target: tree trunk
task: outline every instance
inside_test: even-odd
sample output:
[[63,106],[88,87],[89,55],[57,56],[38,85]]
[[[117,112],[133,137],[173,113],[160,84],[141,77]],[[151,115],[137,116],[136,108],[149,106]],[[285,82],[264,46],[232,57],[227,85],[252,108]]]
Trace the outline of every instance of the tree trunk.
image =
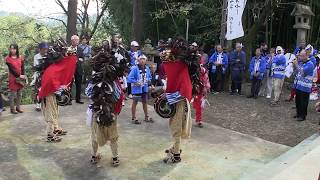
[[68,4],[67,21],[67,35],[66,40],[69,45],[71,42],[71,36],[77,34],[76,24],[77,22],[77,0],[68,0]]
[[132,39],[140,43],[142,42],[143,28],[143,21],[142,19],[143,15],[142,4],[142,0],[133,0],[133,19],[132,24],[133,32]]

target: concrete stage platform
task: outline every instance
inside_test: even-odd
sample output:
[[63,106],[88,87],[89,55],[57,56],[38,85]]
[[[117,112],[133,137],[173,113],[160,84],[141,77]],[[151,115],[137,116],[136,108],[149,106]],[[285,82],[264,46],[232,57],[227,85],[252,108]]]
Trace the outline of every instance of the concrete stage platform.
[[[85,125],[86,105],[74,105],[62,108],[60,122],[63,128],[69,131],[68,135],[63,137],[62,142],[55,144],[45,142],[45,124],[41,112],[35,112],[32,106],[24,106],[26,113],[18,115],[10,115],[6,111],[0,119],[0,180],[39,179],[73,179],[77,180],[100,179],[190,179],[226,179],[235,180],[254,172],[291,148],[239,133],[208,124],[202,129],[193,126],[192,138],[183,142],[182,162],[174,165],[164,164],[162,160],[165,155],[164,150],[172,145],[168,127],[168,120],[162,119],[153,112],[153,108],[150,106],[150,116],[155,119],[155,123],[138,125],[131,124],[130,105],[128,102],[119,117],[119,128],[120,132],[119,147],[121,166],[114,168],[110,166],[111,155],[109,146],[99,148],[103,157],[98,167],[89,163],[91,147],[90,140],[90,128]],[[142,108],[140,104],[137,118],[143,118]]]

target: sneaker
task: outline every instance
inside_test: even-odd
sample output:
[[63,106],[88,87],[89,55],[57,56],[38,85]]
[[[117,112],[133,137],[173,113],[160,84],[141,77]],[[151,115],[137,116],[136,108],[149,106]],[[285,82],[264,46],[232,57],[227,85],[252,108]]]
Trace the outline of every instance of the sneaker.
[[41,107],[40,103],[37,103],[36,106],[35,110],[37,111],[41,111]]
[[271,99],[271,96],[267,95],[266,97],[267,99]]
[[131,122],[134,124],[140,125],[141,123],[138,119],[132,118]]

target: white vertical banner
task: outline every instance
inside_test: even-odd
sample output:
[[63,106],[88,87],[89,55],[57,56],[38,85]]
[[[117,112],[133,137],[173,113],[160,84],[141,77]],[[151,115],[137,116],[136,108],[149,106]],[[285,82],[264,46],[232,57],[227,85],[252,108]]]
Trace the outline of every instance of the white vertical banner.
[[244,36],[244,32],[242,24],[242,15],[246,4],[246,0],[228,0],[227,15],[227,29],[226,38],[227,40],[231,40]]

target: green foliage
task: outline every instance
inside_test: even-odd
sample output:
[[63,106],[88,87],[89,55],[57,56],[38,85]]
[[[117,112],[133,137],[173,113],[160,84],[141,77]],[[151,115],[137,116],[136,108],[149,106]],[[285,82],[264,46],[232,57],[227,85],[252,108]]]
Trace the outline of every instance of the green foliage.
[[[3,93],[7,93],[7,89],[8,73],[7,67],[4,62],[4,58],[8,53],[8,48],[11,43],[17,43],[19,47],[20,54],[25,57],[25,73],[31,81],[32,75],[33,57],[35,54],[38,43],[44,41],[48,42],[59,37],[63,37],[63,31],[61,31],[61,27],[48,27],[32,18],[28,17],[24,17],[15,15],[8,15],[10,16],[0,17],[0,52],[1,56],[0,61],[0,91]],[[26,87],[23,91],[23,98],[22,103],[27,104],[32,103],[32,87]]]
[[[122,36],[125,41],[125,42],[129,42],[131,38],[132,30],[132,0],[109,0],[108,10],[112,21],[116,26],[117,32]],[[104,18],[103,22],[103,24],[105,20]]]
[[[208,0],[196,1],[168,1],[167,5],[165,1],[151,0],[143,0],[143,20],[144,24],[143,31],[143,38],[146,39],[148,38],[155,42],[160,39],[165,39],[176,36],[185,36],[186,32],[186,19],[190,19],[189,38],[190,41],[201,41],[210,42],[217,41],[220,33],[220,21],[221,13],[220,8],[221,4],[217,1]],[[109,0],[109,10],[112,20],[116,26],[118,31],[122,36],[126,42],[129,42],[132,34],[132,0]]]

